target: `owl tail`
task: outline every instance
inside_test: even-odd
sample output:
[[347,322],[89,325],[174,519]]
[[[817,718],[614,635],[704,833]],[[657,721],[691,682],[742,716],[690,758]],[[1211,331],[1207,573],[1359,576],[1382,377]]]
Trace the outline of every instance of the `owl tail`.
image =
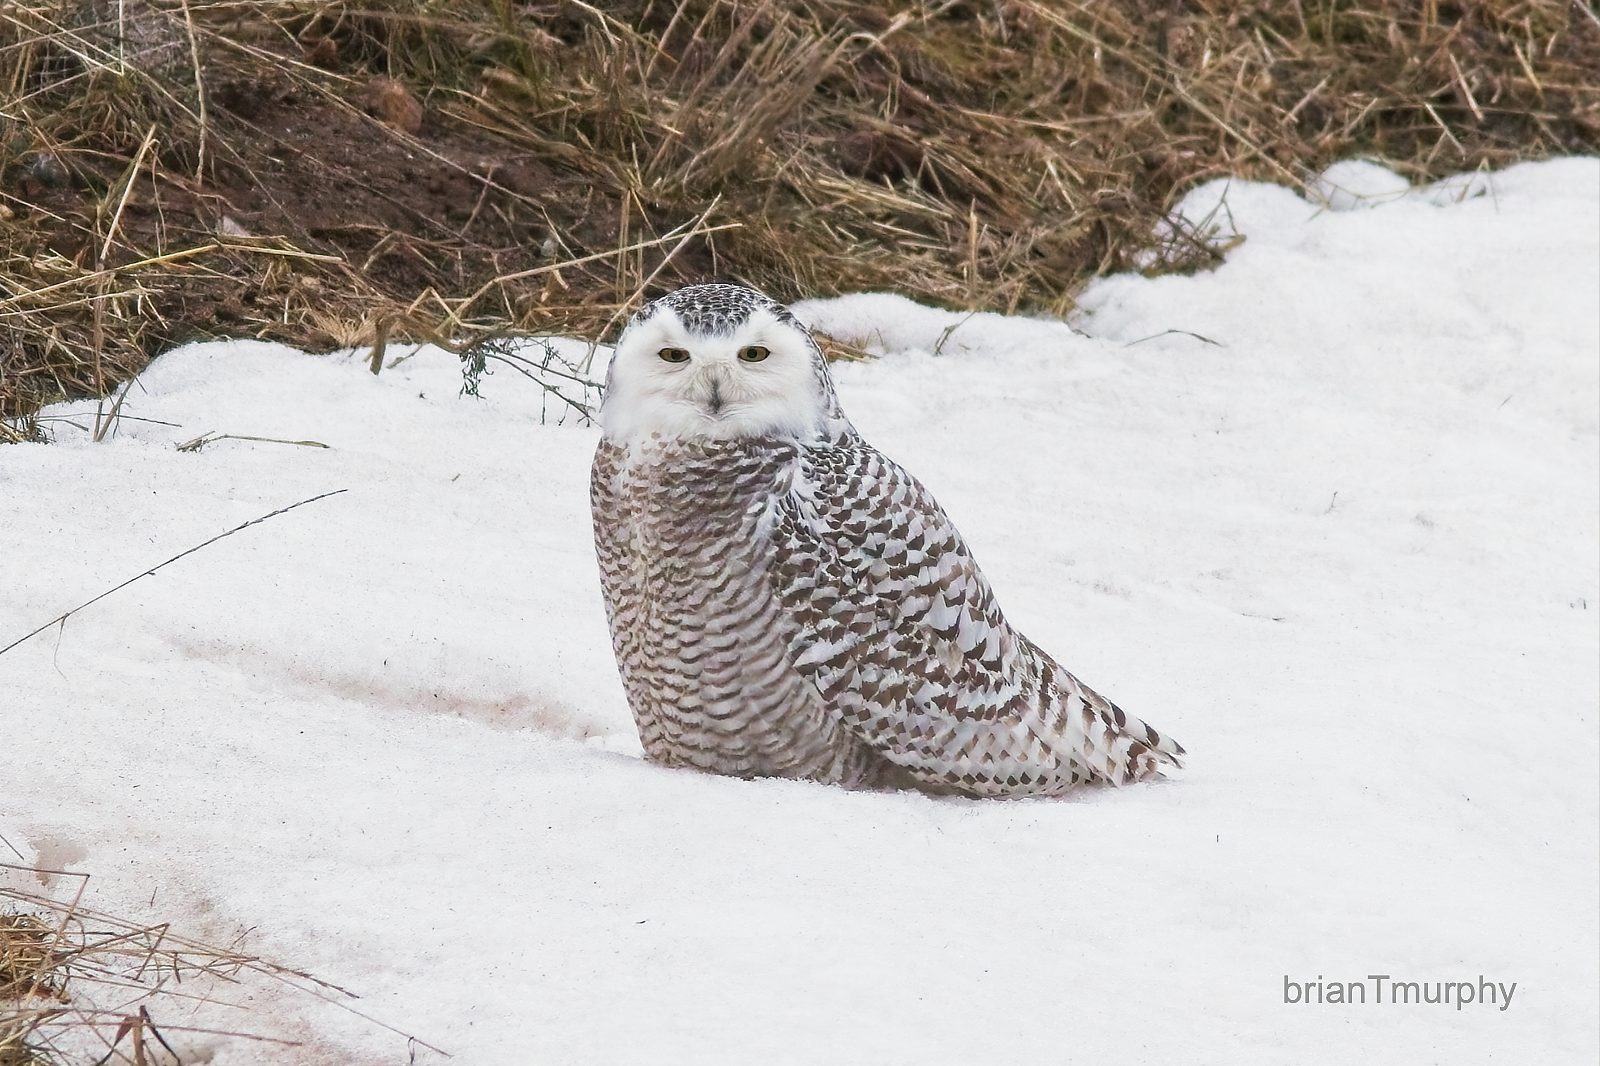
[[1124,785],[1161,776],[1162,766],[1181,768],[1185,749],[1178,743],[1078,682],[1078,701],[1068,697],[1069,704],[1079,702],[1078,715],[1083,733],[1082,756],[1096,777],[1115,785]]

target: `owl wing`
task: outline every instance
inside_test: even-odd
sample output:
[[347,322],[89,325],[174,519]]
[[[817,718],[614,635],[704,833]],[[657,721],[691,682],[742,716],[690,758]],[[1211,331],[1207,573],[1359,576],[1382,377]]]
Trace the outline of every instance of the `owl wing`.
[[607,440],[602,440],[596,449],[591,468],[590,494],[594,541],[601,577],[602,591],[608,622],[614,622],[619,611],[626,613],[630,605],[620,601],[620,595],[627,587],[625,572],[627,568],[629,529],[617,482],[622,450]]
[[795,627],[791,640],[795,664],[857,736],[922,782],[976,794],[1054,792],[1095,777],[1121,782],[1155,774],[1158,761],[1175,761],[1182,750],[1083,685],[1009,626],[972,554],[941,507],[913,476],[852,434],[834,445],[804,450],[777,501],[774,517],[774,581],[778,598]]
[[[602,595],[619,673],[625,689],[631,693],[637,688],[632,665],[640,661],[644,629],[642,622],[642,602],[632,545],[634,530],[619,481],[623,455],[622,449],[603,438],[596,450],[591,469],[591,505],[594,541],[601,579]],[[648,752],[657,740],[654,719],[640,721],[641,738]]]

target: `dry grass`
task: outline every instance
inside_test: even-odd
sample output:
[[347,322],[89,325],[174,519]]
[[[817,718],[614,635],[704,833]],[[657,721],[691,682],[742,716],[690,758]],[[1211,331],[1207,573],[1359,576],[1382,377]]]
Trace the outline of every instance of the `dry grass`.
[[[305,973],[230,947],[211,945],[178,934],[167,925],[146,925],[90,910],[81,904],[83,875],[59,875],[81,879],[69,898],[0,884],[0,1066],[59,1066],[87,1062],[149,1066],[179,1062],[184,1044],[219,1038],[271,1045],[280,1053],[267,1056],[293,1062],[295,1041],[253,1029],[262,1022],[230,997],[276,986],[336,1004],[365,1018],[348,1004],[353,994]],[[196,1022],[218,1016],[243,1018],[246,1027],[208,1028]],[[0,863],[0,874],[33,877],[40,871]],[[391,1027],[366,1019],[419,1046],[439,1050]]]
[[[502,331],[602,333],[639,294],[709,275],[743,278],[783,298],[883,287],[954,307],[1064,312],[1089,276],[1138,263],[1176,196],[1198,180],[1225,173],[1298,183],[1332,160],[1364,152],[1417,178],[1600,147],[1600,20],[1575,0],[1193,0],[1156,6],[1135,0],[647,0],[524,4],[500,0],[26,0],[0,7],[0,436],[34,436],[37,405],[66,395],[103,395],[163,345],[202,335],[261,336],[319,348],[401,339],[470,339]],[[1155,269],[1195,269],[1217,260],[1216,250],[1198,238],[1167,244]]]

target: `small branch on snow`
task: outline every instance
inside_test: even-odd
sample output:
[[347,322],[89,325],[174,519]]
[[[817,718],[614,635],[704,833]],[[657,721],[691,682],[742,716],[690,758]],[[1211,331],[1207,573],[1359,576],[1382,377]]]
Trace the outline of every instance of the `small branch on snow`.
[[63,624],[71,616],[142,578],[149,576],[175,562],[229,536],[305,505],[348,491],[348,488],[330,491],[295,503],[245,522],[167,559],[162,562],[52,619],[23,636],[0,648],[0,656],[56,624]]
[[274,443],[322,449],[330,449],[325,443],[311,440],[292,440],[233,434],[218,434],[213,431],[209,431],[200,436],[176,446],[177,451],[191,453],[198,452],[205,446],[216,441],[229,440],[237,440],[255,442]]
[[1124,347],[1129,347],[1172,334],[1176,334],[1188,336],[1209,345],[1220,347],[1226,347],[1226,345],[1200,334],[1188,330],[1178,329],[1168,329],[1158,333],[1125,343]]

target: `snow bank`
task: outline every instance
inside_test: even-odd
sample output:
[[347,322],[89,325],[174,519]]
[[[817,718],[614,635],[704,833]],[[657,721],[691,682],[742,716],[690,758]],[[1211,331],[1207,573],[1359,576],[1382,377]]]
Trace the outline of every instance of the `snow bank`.
[[[1600,160],[1526,164],[1495,176],[1483,195],[1414,195],[1334,213],[1280,188],[1237,182],[1196,189],[1185,206],[1201,217],[1222,202],[1246,241],[1209,275],[1101,281],[1069,324],[928,310],[888,295],[805,302],[802,317],[883,357],[837,368],[843,402],[865,434],[927,481],[968,537],[1014,621],[1079,675],[1187,745],[1191,769],[1160,785],[1040,802],[984,803],[695,776],[642,763],[610,655],[589,540],[586,483],[594,429],[540,425],[538,390],[507,372],[463,398],[455,357],[425,348],[371,376],[357,356],[316,357],[251,342],[190,346],[158,359],[131,399],[115,440],[89,444],[80,403],[50,411],[58,444],[0,449],[0,644],[148,566],[251,517],[333,488],[349,491],[218,542],[0,657],[0,831],[28,860],[92,872],[91,905],[248,946],[362,993],[359,1007],[476,1064],[543,1062],[1583,1062],[1595,1057],[1600,558]],[[302,1061],[401,1061],[402,1038],[317,1004],[260,990],[240,1026],[304,1039]],[[1511,1005],[1329,1004],[1328,982],[1517,982]],[[218,1064],[274,1061],[284,1053],[250,1042],[189,1036],[186,1047]],[[206,431],[325,443],[327,448],[221,439],[191,453],[173,447]]]

